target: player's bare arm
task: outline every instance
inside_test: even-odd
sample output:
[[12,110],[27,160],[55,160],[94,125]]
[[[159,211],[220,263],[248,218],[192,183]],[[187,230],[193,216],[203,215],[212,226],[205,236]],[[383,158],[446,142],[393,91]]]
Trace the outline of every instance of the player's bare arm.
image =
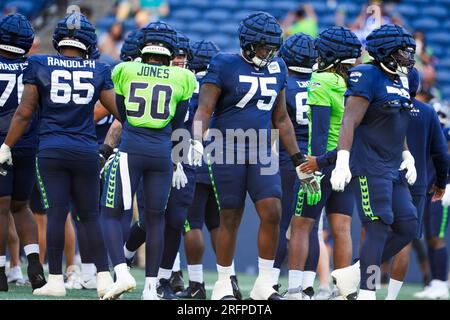
[[17,109],[12,120],[7,136],[5,140],[5,144],[10,147],[13,147],[25,132],[29,124],[32,119],[34,112],[38,103],[39,97],[37,86],[30,84],[25,84],[22,98],[20,104]]
[[104,107],[100,101],[98,101],[95,106],[94,109],[94,122],[96,123],[102,119],[110,114],[110,112]]
[[340,150],[345,150],[350,151],[353,143],[354,131],[359,125],[363,118],[367,110],[369,105],[369,101],[365,98],[356,96],[350,96],[347,100],[343,117],[342,124],[340,130],[338,148]]
[[[203,133],[208,129],[211,116],[215,109],[216,104],[221,94],[221,89],[213,84],[206,83],[201,86],[199,96],[199,105],[194,117],[192,130],[193,132],[193,139],[198,141],[202,141]],[[197,127],[196,128],[197,124],[201,124],[201,128]]]
[[104,143],[112,148],[116,148],[119,144],[122,131],[122,126],[121,122],[116,119],[111,125],[106,136]]
[[279,134],[280,140],[283,144],[287,151],[290,156],[294,155],[300,152],[296,139],[295,132],[292,123],[290,119],[286,108],[285,89],[283,89],[279,94],[277,100],[272,116],[272,122],[274,127],[279,130]]
[[116,95],[113,88],[108,90],[102,90],[101,94],[100,95],[100,101],[103,106],[112,114],[113,114],[116,119],[121,119],[116,103]]

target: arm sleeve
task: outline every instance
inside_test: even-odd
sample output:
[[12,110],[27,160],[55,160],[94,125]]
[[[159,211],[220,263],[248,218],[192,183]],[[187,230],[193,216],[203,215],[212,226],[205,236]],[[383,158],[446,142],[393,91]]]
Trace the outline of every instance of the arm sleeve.
[[310,151],[311,155],[321,155],[325,153],[327,149],[328,134],[330,123],[331,108],[328,106],[324,106],[310,105],[311,111],[311,115],[310,124],[311,128],[310,133]]
[[321,169],[325,167],[333,165],[336,163],[337,155],[337,149],[333,149],[333,150],[326,152],[326,153],[319,156],[317,156],[316,160],[319,167]]
[[116,95],[116,103],[117,107],[120,117],[120,119],[117,119],[122,123],[124,123],[127,118],[126,115],[125,97],[121,95],[117,94]]
[[104,81],[102,90],[109,90],[113,88],[114,88],[114,84],[112,80],[111,74],[111,70],[108,65],[104,65],[103,75]]
[[366,98],[370,103],[374,98],[374,88],[376,84],[373,81],[373,70],[363,67],[368,67],[363,65],[362,68],[357,68],[351,69],[349,73],[349,77],[347,81],[347,90],[344,96],[358,96]]
[[175,113],[171,121],[173,131],[174,130],[177,130],[176,129],[181,127],[183,123],[187,113],[189,105],[189,101],[187,100],[183,100],[185,101],[182,101],[177,105]]
[[23,84],[31,84],[35,85],[37,84],[37,80],[36,71],[37,61],[31,57],[30,57],[27,62],[26,66],[23,73]]
[[436,172],[436,178],[435,185],[441,189],[445,188],[447,181],[449,165],[449,159],[447,149],[447,144],[443,133],[441,129],[438,117],[435,111],[432,109],[433,120],[431,124],[431,140],[430,151],[432,159]]
[[215,56],[214,56],[211,61],[206,74],[202,80],[202,85],[208,83],[209,83],[213,84],[222,89],[224,87],[224,83],[222,78],[221,75],[222,65],[221,67],[222,61],[222,56],[223,55],[219,54]]

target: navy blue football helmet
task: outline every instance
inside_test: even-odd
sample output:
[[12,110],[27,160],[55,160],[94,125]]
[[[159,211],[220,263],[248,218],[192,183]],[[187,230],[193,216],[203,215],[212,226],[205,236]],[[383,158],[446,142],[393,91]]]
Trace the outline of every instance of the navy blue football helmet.
[[193,55],[192,54],[192,50],[190,44],[190,39],[185,35],[179,32],[177,33],[178,37],[178,54],[176,55],[185,55],[188,61],[192,59]]
[[153,54],[170,56],[171,61],[178,52],[178,38],[177,33],[174,28],[167,24],[163,22],[152,22],[142,29],[138,36],[138,46],[142,54],[148,53]]
[[88,55],[88,58],[92,60],[96,60],[100,58],[101,54],[97,46],[93,47],[91,47],[91,49]]
[[4,17],[0,19],[0,49],[6,51],[22,55],[26,54],[32,46],[34,39],[34,31],[30,23],[25,16],[18,13],[14,13]]
[[415,97],[417,92],[418,92],[420,84],[420,77],[419,73],[417,69],[413,67],[408,73],[408,80],[410,96],[413,97]]
[[65,16],[62,20],[59,21],[53,35],[53,45],[55,50],[59,51],[60,47],[68,46],[77,48],[89,53],[91,52],[92,48],[96,46],[97,42],[97,36],[94,27],[84,15],[79,13],[74,13]]
[[[269,64],[282,44],[282,30],[276,19],[271,15],[265,12],[256,12],[248,16],[241,21],[238,31],[240,46],[245,57],[258,67],[263,67]],[[258,46],[263,46],[269,51],[265,58],[258,57],[256,54],[256,50]]]
[[140,51],[138,45],[138,37],[140,30],[134,30],[129,33],[122,46],[120,54],[120,59],[123,61],[133,61],[137,58],[140,57]]
[[188,68],[194,72],[198,72],[205,71],[208,67],[209,64],[212,57],[217,54],[220,50],[214,42],[202,40],[203,41],[198,41],[192,44],[193,57],[191,61],[188,62]]
[[315,41],[315,47],[318,52],[318,55],[320,59],[318,65],[318,70],[322,71],[340,63],[354,64],[361,54],[361,44],[355,34],[346,27],[338,26],[333,26],[323,31]]
[[302,33],[298,33],[287,38],[283,44],[278,54],[285,62],[289,69],[297,72],[304,73],[312,73],[312,68],[316,62],[318,54],[314,47],[314,39],[309,35]]
[[414,57],[416,46],[413,36],[400,26],[392,24],[386,24],[372,31],[366,38],[366,48],[371,57],[383,67],[387,72],[396,73],[407,74],[409,70],[413,67],[415,62]]

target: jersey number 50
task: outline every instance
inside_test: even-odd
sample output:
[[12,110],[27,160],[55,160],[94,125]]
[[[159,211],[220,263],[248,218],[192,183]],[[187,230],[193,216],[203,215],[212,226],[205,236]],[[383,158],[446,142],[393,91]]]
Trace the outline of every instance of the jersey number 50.
[[[67,104],[72,100],[76,104],[89,104],[93,97],[95,88],[91,83],[80,81],[83,79],[93,79],[93,72],[89,71],[76,71],[70,72],[66,70],[54,70],[51,74],[51,88],[50,97],[53,103]],[[78,93],[72,93],[72,89],[79,91],[85,91],[86,93],[82,96]],[[73,80],[73,86],[66,82],[60,82],[60,78],[68,81]]]
[[[172,96],[172,88],[167,85],[154,85],[151,91],[150,110],[150,115],[152,119],[157,120],[166,120],[170,115],[170,103]],[[130,91],[128,101],[130,103],[136,103],[138,106],[137,110],[130,110],[127,105],[127,116],[138,118],[143,117],[145,112],[145,108],[147,104],[147,101],[145,97],[147,97],[148,93],[144,95],[138,95],[137,90],[145,90],[149,87],[149,83],[141,82],[132,82],[130,85]],[[163,92],[164,98],[160,100],[160,96]],[[160,101],[162,100],[163,104],[164,105],[160,106]]]

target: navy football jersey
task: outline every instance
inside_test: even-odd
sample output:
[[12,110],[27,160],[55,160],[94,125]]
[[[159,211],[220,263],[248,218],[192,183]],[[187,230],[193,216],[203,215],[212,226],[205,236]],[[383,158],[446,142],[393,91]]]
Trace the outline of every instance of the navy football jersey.
[[[295,131],[297,143],[302,154],[307,154],[308,146],[308,113],[309,107],[306,103],[308,95],[307,89],[311,74],[303,74],[297,73],[288,76],[286,90],[286,103],[287,111],[292,122]],[[288,162],[294,171],[289,155],[280,141],[280,163]]]
[[[27,65],[26,58],[21,58],[12,60],[0,56],[0,143],[3,143],[6,137],[12,119],[21,99],[23,90],[23,72]],[[26,148],[35,149],[38,143],[37,134],[38,125],[37,120],[37,115],[33,114],[33,119],[24,135],[21,138],[14,147],[14,149],[21,148]]]
[[[232,54],[220,53],[212,58],[207,73],[203,79],[201,84],[210,83],[216,85],[221,89],[221,94],[215,108],[210,127],[220,130],[224,136],[227,129],[242,130],[252,129],[268,131],[268,139],[270,139],[271,118],[274,104],[280,91],[286,87],[287,73],[287,69],[283,59],[276,57],[267,67],[259,68],[248,62],[240,54]],[[250,146],[246,138],[244,142],[238,140],[235,144],[237,150],[244,151],[248,151]],[[270,142],[268,146],[270,149]]]
[[87,60],[77,57],[70,57],[51,55],[39,55],[28,58],[28,66],[25,70],[23,80],[24,84],[32,84],[37,86],[39,93],[39,113],[40,117],[39,138],[39,155],[43,156],[50,152],[44,150],[55,149],[61,149],[85,153],[98,152],[98,147],[95,127],[93,119],[93,110],[102,90],[108,90],[113,88],[110,68],[106,65],[93,60]]
[[402,152],[410,118],[411,103],[409,92],[408,81],[406,77],[397,78],[393,81],[377,66],[370,64],[363,64],[351,69],[348,81],[348,89],[345,96],[358,96],[366,98],[369,102],[369,106],[359,126],[355,131],[350,160],[351,171],[354,176],[380,176],[390,179],[398,179],[400,164],[402,160]]

